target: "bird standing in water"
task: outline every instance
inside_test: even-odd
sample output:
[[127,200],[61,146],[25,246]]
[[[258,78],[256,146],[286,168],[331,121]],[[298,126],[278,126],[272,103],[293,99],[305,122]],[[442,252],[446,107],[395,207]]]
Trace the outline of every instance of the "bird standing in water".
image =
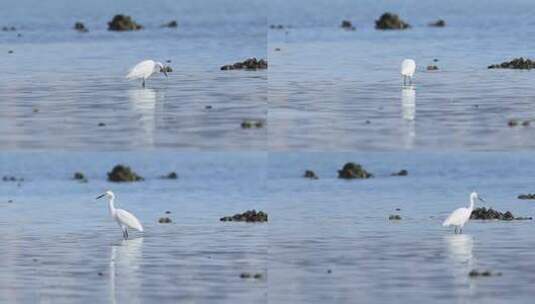
[[128,239],[128,228],[136,229],[141,232],[144,231],[142,226],[140,222],[134,215],[127,211],[123,209],[115,208],[114,204],[115,196],[112,191],[109,190],[104,193],[95,199],[99,199],[106,196],[109,200],[109,211],[111,215],[117,222],[121,228],[123,233],[123,237],[125,240]]
[[142,79],[142,87],[145,87],[145,83],[147,79],[156,73],[163,73],[167,78],[167,68],[161,62],[157,62],[152,60],[144,60],[132,68],[126,77],[129,80],[138,79]]

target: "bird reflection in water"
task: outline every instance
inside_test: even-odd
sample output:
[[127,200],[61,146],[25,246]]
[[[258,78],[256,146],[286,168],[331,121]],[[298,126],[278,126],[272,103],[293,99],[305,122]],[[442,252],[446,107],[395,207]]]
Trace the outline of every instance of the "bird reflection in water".
[[[141,280],[140,267],[142,260],[142,253],[143,237],[135,238],[136,239],[123,240],[112,245],[111,249],[109,269],[110,293],[111,299],[111,303],[136,303],[140,301],[139,292],[141,285]],[[116,287],[120,285],[120,289]]]

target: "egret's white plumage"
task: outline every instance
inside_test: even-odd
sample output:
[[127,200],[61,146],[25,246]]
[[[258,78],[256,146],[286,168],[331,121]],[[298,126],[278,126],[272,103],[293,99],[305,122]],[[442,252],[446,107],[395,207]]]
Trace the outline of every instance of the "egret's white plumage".
[[131,213],[123,209],[115,208],[114,204],[115,196],[112,191],[106,191],[105,193],[97,197],[97,199],[101,198],[105,196],[109,199],[109,211],[111,216],[116,220],[118,224],[121,228],[123,232],[123,236],[126,240],[128,237],[128,232],[127,228],[131,228],[143,232],[143,228],[139,220]]
[[443,223],[443,226],[455,226],[455,231],[456,233],[459,229],[462,233],[462,228],[468,221],[474,208],[475,200],[478,199],[484,201],[483,199],[479,197],[478,193],[472,192],[470,195],[470,206],[467,208],[459,208],[452,212],[446,219]]
[[403,82],[405,86],[406,81],[407,77],[409,79],[409,83],[412,84],[412,78],[415,72],[416,68],[416,64],[414,60],[412,59],[404,59],[401,65],[401,74],[403,77]]
[[164,73],[167,78],[167,73],[166,69],[162,63],[151,60],[144,60],[132,68],[126,76],[128,80],[138,79],[142,79],[142,86],[145,87],[145,81],[151,76],[156,73]]

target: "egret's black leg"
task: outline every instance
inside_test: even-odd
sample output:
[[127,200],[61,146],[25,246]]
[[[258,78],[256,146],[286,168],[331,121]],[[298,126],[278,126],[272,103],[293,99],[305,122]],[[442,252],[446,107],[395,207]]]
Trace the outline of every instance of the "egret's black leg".
[[128,239],[128,230],[125,228],[126,239]]
[[142,87],[145,88],[145,79],[143,79],[142,83]]

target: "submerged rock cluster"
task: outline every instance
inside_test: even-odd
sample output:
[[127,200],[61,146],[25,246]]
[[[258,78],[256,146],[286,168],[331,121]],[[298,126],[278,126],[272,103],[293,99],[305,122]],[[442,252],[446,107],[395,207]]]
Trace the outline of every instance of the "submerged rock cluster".
[[143,26],[134,22],[132,18],[131,17],[126,15],[119,14],[114,16],[112,20],[108,23],[108,30],[113,31],[132,31],[139,30],[143,28]]
[[225,65],[221,67],[221,70],[239,70],[243,69],[248,70],[267,69],[268,68],[268,64],[267,60],[261,59],[259,60],[253,57],[245,60],[242,62],[237,62],[233,64],[229,65]]
[[392,13],[386,12],[377,20],[374,22],[376,23],[375,28],[381,30],[401,30],[410,28],[411,26],[407,23],[400,19],[398,15]]
[[78,31],[78,32],[82,32],[83,33],[88,32],[88,30],[82,22],[76,22],[74,26],[74,29]]
[[505,213],[500,212],[491,208],[487,209],[484,207],[473,209],[470,219],[483,220],[503,220],[507,221],[514,220],[530,220],[533,218],[529,217],[515,217],[510,211],[506,211]]
[[488,69],[531,69],[535,68],[535,61],[529,60],[531,59],[525,59],[522,57],[518,58],[516,58],[508,62],[504,62],[500,64],[495,64],[488,66]]
[[347,20],[343,20],[340,27],[346,30],[356,30],[356,28],[352,25],[351,21]]
[[122,165],[119,164],[114,167],[111,172],[108,172],[108,180],[112,182],[129,182],[142,181],[143,177],[140,176],[135,173],[130,167]]
[[446,26],[446,22],[442,19],[438,19],[440,20],[437,20],[428,24],[431,27],[444,27]]
[[522,194],[518,195],[518,199],[527,200],[531,200],[535,199],[535,194],[528,193],[530,194]]
[[352,162],[348,162],[350,163],[346,163],[342,169],[338,171],[338,177],[344,179],[365,179],[373,177],[373,174],[372,174],[367,171],[359,164],[357,164]]
[[240,214],[236,214],[232,216],[227,216],[220,218],[220,221],[226,221],[247,222],[267,222],[268,220],[268,214],[261,211],[257,212],[256,210],[249,210],[245,212]]
[[408,171],[405,169],[400,170],[399,172],[395,172],[390,175],[392,176],[406,176],[408,175]]
[[303,177],[311,179],[319,179],[319,178],[314,171],[310,170],[306,170]]

